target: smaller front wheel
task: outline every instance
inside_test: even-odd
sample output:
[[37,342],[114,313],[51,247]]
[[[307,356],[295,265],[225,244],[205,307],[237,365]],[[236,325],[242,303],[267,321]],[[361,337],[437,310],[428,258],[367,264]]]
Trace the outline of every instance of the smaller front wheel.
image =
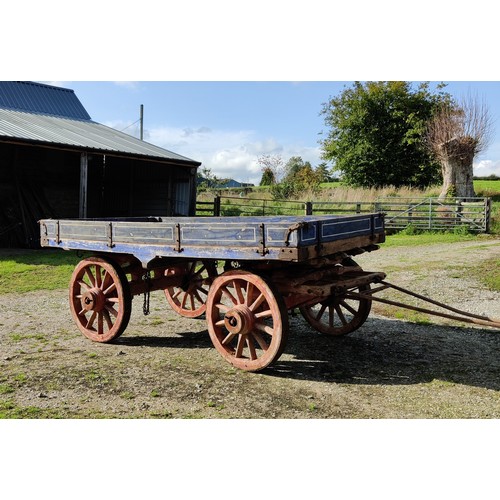
[[[340,336],[350,333],[361,327],[368,317],[371,309],[371,300],[362,298],[349,298],[343,295],[333,295],[322,301],[313,305],[300,307],[300,311],[302,315],[311,326],[316,330],[327,335]],[[370,285],[362,285],[353,290],[361,293],[370,290]]]
[[71,278],[69,290],[70,307],[73,318],[77,326],[83,334],[92,341],[101,342],[109,342],[123,333],[129,321],[131,312],[131,295],[129,285],[125,274],[120,267],[105,259],[97,257],[93,257],[82,260],[76,267]]

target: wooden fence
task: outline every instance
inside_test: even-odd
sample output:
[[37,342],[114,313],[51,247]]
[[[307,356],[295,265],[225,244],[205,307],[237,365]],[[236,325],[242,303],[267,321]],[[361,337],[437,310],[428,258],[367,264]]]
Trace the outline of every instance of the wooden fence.
[[373,213],[382,212],[386,214],[385,222],[387,230],[400,230],[411,226],[417,229],[434,230],[452,230],[456,228],[464,228],[468,231],[479,233],[488,233],[489,229],[491,213],[491,198],[450,198],[443,200],[436,198],[399,198],[395,197],[379,198],[374,202],[308,202],[246,198],[226,196],[216,196],[213,201],[203,202],[197,201],[196,216],[251,216],[288,215],[330,215]]

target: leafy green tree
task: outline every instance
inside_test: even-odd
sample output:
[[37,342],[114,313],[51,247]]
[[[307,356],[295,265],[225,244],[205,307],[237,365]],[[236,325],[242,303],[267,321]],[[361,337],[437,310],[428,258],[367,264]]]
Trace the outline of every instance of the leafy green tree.
[[202,168],[201,173],[199,171],[197,174],[197,188],[199,192],[204,191],[208,189],[214,188],[218,186],[221,180],[214,174],[213,174],[211,169],[206,166]]
[[286,163],[284,169],[284,181],[288,181],[293,182],[297,175],[302,169],[306,168],[310,168],[311,166],[309,162],[305,162],[300,156],[292,156]]
[[327,137],[321,142],[323,159],[332,162],[334,171],[340,172],[345,183],[356,186],[373,187],[411,185],[417,187],[424,187],[440,181],[440,165],[431,155],[425,143],[426,127],[441,103],[449,101],[450,96],[442,90],[444,85],[439,85],[435,92],[430,91],[428,83],[421,83],[415,90],[409,82],[392,81],[394,82],[356,82],[323,105],[321,113],[329,130]]
[[309,191],[316,192],[319,188],[320,181],[316,171],[312,167],[309,161],[305,161],[299,156],[292,156],[285,164],[283,168],[283,175],[280,182],[272,186],[271,193],[274,199],[288,199],[296,197],[305,191]]
[[268,167],[264,167],[262,173],[261,181],[260,182],[260,186],[270,186],[276,184],[275,174],[274,173],[272,169]]
[[326,162],[322,162],[316,167],[315,171],[317,176],[320,183],[332,182],[333,178]]

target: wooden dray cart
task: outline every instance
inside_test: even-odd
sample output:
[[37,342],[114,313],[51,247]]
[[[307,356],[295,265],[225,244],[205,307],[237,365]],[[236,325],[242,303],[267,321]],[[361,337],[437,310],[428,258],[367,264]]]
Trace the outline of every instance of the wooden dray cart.
[[[130,219],[40,220],[41,246],[90,252],[94,255],[82,259],[73,272],[69,288],[70,309],[75,323],[85,336],[96,342],[111,342],[124,332],[130,319],[133,296],[144,294],[143,310],[148,313],[150,291],[163,290],[170,305],[180,315],[193,318],[205,315],[209,334],[215,348],[230,363],[241,370],[260,371],[276,361],[285,349],[289,329],[287,312],[297,307],[312,328],[327,335],[345,335],[358,329],[368,317],[373,299],[468,322],[500,327],[500,321],[465,313],[387,283],[384,272],[364,272],[352,258],[358,254],[377,250],[385,238],[383,213],[351,216],[261,217],[136,218]],[[390,286],[443,307],[456,314],[438,313],[374,297],[374,293]]]

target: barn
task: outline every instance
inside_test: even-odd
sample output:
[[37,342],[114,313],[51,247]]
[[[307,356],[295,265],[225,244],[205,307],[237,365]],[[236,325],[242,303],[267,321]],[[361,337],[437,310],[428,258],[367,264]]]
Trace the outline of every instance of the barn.
[[92,120],[73,90],[34,82],[0,81],[0,247],[38,247],[38,219],[52,217],[65,218],[129,217],[194,215],[196,199],[196,172],[201,163],[146,142]]

